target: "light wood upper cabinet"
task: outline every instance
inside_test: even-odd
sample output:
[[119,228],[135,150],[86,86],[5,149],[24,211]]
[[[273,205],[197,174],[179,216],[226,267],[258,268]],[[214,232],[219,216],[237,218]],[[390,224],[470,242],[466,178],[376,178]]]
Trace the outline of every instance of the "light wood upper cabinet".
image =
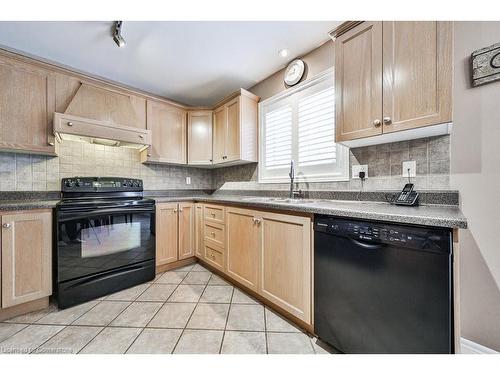
[[232,96],[214,110],[213,137],[213,164],[220,164],[225,163],[232,164],[236,164],[248,162],[258,162],[258,156],[257,142],[258,132],[258,97],[245,90],[241,89],[238,93]]
[[401,22],[383,22],[383,111],[384,133],[391,132],[451,121],[452,53],[452,22]]
[[175,203],[156,203],[156,221],[155,225],[156,245],[156,266],[167,264],[178,260],[178,229],[179,225],[178,212],[178,205]]
[[152,131],[153,136],[152,145],[149,149],[142,151],[141,156],[141,161],[144,162],[182,164],[187,164],[186,126],[187,118],[187,111],[181,108],[165,103],[148,99],[147,104],[147,129]]
[[227,126],[226,133],[225,152],[226,162],[229,162],[237,160],[241,157],[241,141],[240,132],[241,128],[240,123],[240,97],[238,97],[226,104],[227,114]]
[[52,120],[55,109],[55,78],[49,71],[4,57],[0,55],[0,149],[8,151],[55,155],[55,139],[53,133]]
[[226,243],[226,273],[237,281],[251,289],[257,291],[260,272],[260,261],[261,233],[259,219],[255,216],[255,211],[229,207],[226,211],[226,234],[227,238]]
[[206,111],[188,111],[188,138],[187,142],[188,146],[188,164],[197,165],[212,165],[212,120],[213,112],[208,110]]
[[225,161],[225,149],[226,135],[227,113],[227,109],[224,105],[215,109],[213,115],[213,163],[216,164],[221,163]]
[[195,256],[195,205],[192,203],[180,203],[179,206],[179,260],[184,259]]
[[1,288],[2,292],[1,307],[5,308],[49,296],[52,292],[52,210],[43,211],[23,212],[16,212],[2,215],[1,220],[2,224],[1,247]]
[[270,213],[262,213],[262,239],[260,292],[263,296],[305,322],[311,322],[312,290],[312,275],[311,222],[310,218]]
[[335,43],[336,128],[336,142],[365,138],[388,133],[444,123],[451,121],[452,49],[452,22],[419,21],[403,22],[364,22],[336,38]]
[[366,22],[338,37],[335,42],[335,68],[336,140],[348,140],[382,134],[382,117],[382,22]]

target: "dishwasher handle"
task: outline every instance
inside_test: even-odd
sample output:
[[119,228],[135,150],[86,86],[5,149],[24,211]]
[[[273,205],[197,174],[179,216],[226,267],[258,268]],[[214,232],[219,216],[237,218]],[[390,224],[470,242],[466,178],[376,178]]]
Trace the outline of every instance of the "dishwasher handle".
[[383,248],[387,246],[387,244],[383,243],[370,243],[362,241],[357,240],[353,238],[348,237],[348,238],[351,242],[357,246],[361,247],[365,249],[371,250],[375,250]]

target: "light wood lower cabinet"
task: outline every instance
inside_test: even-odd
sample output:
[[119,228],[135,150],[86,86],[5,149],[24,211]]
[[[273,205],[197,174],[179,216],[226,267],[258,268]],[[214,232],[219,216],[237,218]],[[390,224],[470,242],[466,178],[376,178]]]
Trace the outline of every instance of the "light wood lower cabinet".
[[224,270],[224,258],[223,249],[220,248],[207,242],[205,242],[204,247],[204,253],[205,261],[212,265],[214,267],[220,270]]
[[[307,324],[312,324],[312,266],[311,217],[276,213],[242,208],[205,205],[204,210],[205,223],[203,228],[204,234],[205,262],[221,270],[229,277],[252,290],[266,299]],[[225,231],[225,243],[218,242],[219,234],[211,228],[215,228]]]
[[204,259],[204,246],[203,248],[204,240],[204,235],[203,231],[204,225],[204,209],[203,204],[199,203],[195,205],[195,256],[199,258]]
[[1,307],[5,308],[46,297],[51,295],[52,291],[52,214],[51,210],[29,212],[25,211],[8,213],[1,216],[2,229],[1,242]]
[[195,207],[193,203],[179,203],[179,260],[184,259],[195,256],[195,237],[194,232],[195,226],[194,218],[195,220]]
[[194,248],[195,244],[194,239],[194,212],[195,208],[193,203],[157,203],[156,208],[156,267],[194,256],[195,254]]
[[260,292],[263,296],[305,322],[311,322],[312,263],[311,238],[311,218],[269,213],[262,213],[262,230],[260,288]]
[[156,205],[156,221],[155,225],[156,239],[156,266],[167,264],[178,260],[178,205],[175,203],[161,203]]
[[257,291],[259,286],[259,273],[261,238],[261,229],[254,211],[229,207],[226,210],[226,230],[227,234],[226,259],[226,269],[227,274],[242,284],[253,290]]

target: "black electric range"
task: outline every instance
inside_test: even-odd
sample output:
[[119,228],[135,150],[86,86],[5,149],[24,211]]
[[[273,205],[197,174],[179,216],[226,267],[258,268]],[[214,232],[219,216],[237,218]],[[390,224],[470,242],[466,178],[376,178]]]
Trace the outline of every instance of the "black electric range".
[[109,294],[154,279],[155,275],[155,200],[143,198],[143,185],[141,180],[136,179],[112,177],[76,177],[61,179],[62,200],[56,207],[55,224],[56,234],[55,279],[55,290],[59,307],[65,308]]

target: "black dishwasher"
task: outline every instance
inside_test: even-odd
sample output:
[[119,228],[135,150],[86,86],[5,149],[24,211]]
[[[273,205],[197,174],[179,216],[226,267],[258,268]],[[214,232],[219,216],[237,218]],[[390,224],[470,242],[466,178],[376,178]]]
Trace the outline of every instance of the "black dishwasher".
[[452,231],[444,228],[432,228],[343,219],[330,216],[316,215],[314,226],[315,231],[314,240],[314,328],[319,338],[344,353],[454,353],[453,320],[452,252]]

